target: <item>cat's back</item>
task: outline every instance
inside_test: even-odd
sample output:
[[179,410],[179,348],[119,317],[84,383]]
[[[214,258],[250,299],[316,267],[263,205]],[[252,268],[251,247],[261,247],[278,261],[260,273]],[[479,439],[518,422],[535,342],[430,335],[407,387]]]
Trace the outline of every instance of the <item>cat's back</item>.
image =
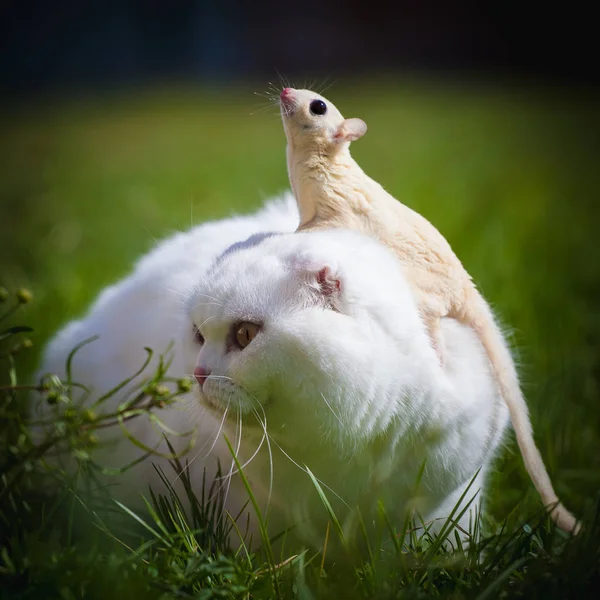
[[[152,348],[157,355],[166,351],[170,344],[179,340],[184,314],[184,306],[192,288],[209,268],[216,257],[232,244],[262,231],[294,231],[299,220],[295,199],[288,193],[266,203],[260,210],[254,213],[200,224],[186,232],[179,232],[160,242],[138,261],[130,273],[118,282],[103,289],[84,317],[70,322],[50,341],[44,352],[38,375],[49,372],[64,376],[67,356],[76,345],[93,336],[99,338],[79,350],[73,361],[74,379],[91,386],[99,393],[105,392],[139,369],[146,357],[145,347]],[[183,371],[177,354],[174,359],[173,369]],[[174,376],[184,376],[182,372]]]

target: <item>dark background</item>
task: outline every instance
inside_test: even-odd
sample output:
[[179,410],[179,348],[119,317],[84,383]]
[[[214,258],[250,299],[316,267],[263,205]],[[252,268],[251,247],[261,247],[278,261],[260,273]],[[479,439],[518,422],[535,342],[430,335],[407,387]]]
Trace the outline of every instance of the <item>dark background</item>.
[[272,78],[275,73],[328,76],[378,71],[421,71],[490,79],[531,79],[563,85],[598,84],[596,28],[589,11],[575,3],[489,2],[423,2],[416,0],[398,0],[392,3],[380,0],[335,2],[322,0],[211,1],[125,0],[8,1],[0,2],[1,88],[5,95],[66,87],[107,87],[148,82],[157,79],[186,79],[209,81]]
[[[33,348],[18,355],[19,382],[29,383],[48,339],[68,321],[83,315],[102,289],[127,276],[136,261],[160,240],[201,221],[254,211],[265,199],[289,188],[279,106],[256,92],[280,87],[279,75],[323,93],[347,115],[366,119],[370,132],[351,149],[362,168],[397,198],[430,220],[446,237],[497,314],[514,348],[536,438],[558,495],[577,516],[584,515],[600,491],[600,246],[597,239],[600,220],[600,119],[597,20],[577,3],[380,1],[269,0],[265,1],[113,0],[0,0],[0,284],[14,305],[18,288],[31,289],[34,301],[14,313],[8,325],[29,325]],[[40,583],[64,598],[67,579],[83,586],[93,569],[73,569],[72,557],[93,557],[84,546],[39,546],[30,512],[23,512],[9,530],[24,541],[19,579],[33,563]],[[509,532],[542,508],[512,441],[499,459],[486,501],[498,530],[509,516]],[[98,579],[111,586],[107,570],[111,557],[98,557]],[[0,384],[9,383],[8,363],[0,361]],[[575,568],[568,582],[574,590],[584,576]],[[548,569],[561,566],[554,554],[548,556]],[[575,564],[569,553],[562,571]],[[470,573],[480,583],[488,575]]]

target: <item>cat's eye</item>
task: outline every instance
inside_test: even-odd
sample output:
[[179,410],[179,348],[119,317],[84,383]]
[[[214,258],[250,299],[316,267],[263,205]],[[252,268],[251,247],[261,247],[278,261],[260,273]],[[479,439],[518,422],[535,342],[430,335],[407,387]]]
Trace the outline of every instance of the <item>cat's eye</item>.
[[193,330],[194,338],[195,342],[199,345],[203,345],[205,341],[205,340],[199,329],[194,325]]
[[259,325],[249,322],[242,322],[235,326],[234,333],[234,338],[237,345],[240,349],[246,348],[256,336],[260,329]]

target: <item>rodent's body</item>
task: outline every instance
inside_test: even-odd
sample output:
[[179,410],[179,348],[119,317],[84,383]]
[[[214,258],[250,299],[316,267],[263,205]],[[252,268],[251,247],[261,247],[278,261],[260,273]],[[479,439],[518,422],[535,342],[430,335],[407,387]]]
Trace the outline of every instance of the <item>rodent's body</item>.
[[[301,221],[298,231],[304,231],[337,227],[354,229],[373,235],[393,250],[403,264],[414,292],[418,297],[423,317],[431,334],[435,337],[441,316],[450,316],[462,322],[469,322],[468,302],[477,292],[471,278],[446,240],[428,220],[394,198],[378,183],[366,175],[349,154],[338,155],[327,161],[295,161],[292,167],[295,174],[293,185],[300,209]],[[311,198],[316,210],[303,210],[303,198]],[[439,353],[437,336],[433,340]]]
[[[373,235],[392,249],[403,265],[440,362],[444,362],[440,331],[440,318],[453,318],[473,329],[485,348],[502,395],[509,409],[513,425],[526,467],[545,505],[552,510],[552,517],[563,530],[576,532],[579,527],[575,519],[559,502],[534,441],[526,403],[521,393],[517,374],[509,351],[495,322],[493,314],[460,261],[440,232],[426,219],[391,196],[382,186],[367,175],[350,155],[349,143],[366,133],[366,125],[358,119],[344,120],[340,112],[330,103],[328,109],[324,108],[326,100],[308,90],[293,90],[287,88],[282,93],[282,115],[288,143],[287,160],[290,179],[299,207],[301,219],[299,231],[337,227],[356,229]],[[313,112],[313,103],[319,103],[317,112]]]

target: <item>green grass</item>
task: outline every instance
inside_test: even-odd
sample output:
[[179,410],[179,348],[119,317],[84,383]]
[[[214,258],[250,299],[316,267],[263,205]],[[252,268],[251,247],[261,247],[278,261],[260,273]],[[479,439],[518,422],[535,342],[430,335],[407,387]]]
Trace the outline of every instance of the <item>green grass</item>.
[[[364,82],[360,87],[336,85],[326,93],[348,115],[366,119],[369,134],[352,148],[361,165],[400,199],[426,216],[443,232],[513,335],[537,440],[558,493],[576,514],[591,514],[600,486],[600,249],[595,228],[600,224],[598,158],[599,120],[596,99],[547,90],[525,90],[424,84],[388,85]],[[82,312],[102,287],[127,273],[133,262],[158,239],[199,221],[257,208],[264,198],[287,188],[283,132],[276,112],[253,114],[261,100],[246,89],[201,91],[188,88],[167,88],[141,92],[38,102],[36,106],[6,108],[0,117],[0,283],[12,290],[23,285],[33,290],[35,301],[15,323],[32,325],[35,349],[18,354],[21,381],[31,372],[41,345],[60,324]],[[530,536],[514,552],[514,563],[529,556],[533,562],[512,569],[506,556],[500,562],[509,573],[501,580],[497,564],[490,576],[472,565],[466,571],[414,570],[420,576],[406,589],[428,595],[475,597],[495,581],[500,581],[487,597],[496,597],[499,589],[534,590],[544,576],[581,563],[582,550],[555,563],[545,557]],[[133,590],[141,572],[124,549],[105,545],[99,548],[56,545],[57,562],[45,571],[53,589],[71,589],[61,597],[82,597],[65,579],[59,587],[56,564],[70,565],[100,591],[99,558],[109,578],[128,575]],[[540,508],[514,443],[501,457],[489,494],[490,514],[500,522],[509,515],[508,530]],[[185,562],[199,557],[182,549],[177,555],[184,573],[177,576],[160,562],[161,552],[141,554],[156,565],[157,581],[185,581],[196,572]],[[290,566],[297,598],[326,593],[299,567],[302,557]],[[239,584],[251,567],[217,563]],[[268,568],[266,578],[252,578],[256,597],[269,597]],[[364,597],[387,597],[384,587],[367,588]],[[346,578],[329,569],[328,590],[332,582]],[[544,527],[538,546],[550,547]],[[366,563],[361,581],[370,581]],[[28,545],[23,552],[40,552]],[[213,559],[203,555],[202,565]]]

